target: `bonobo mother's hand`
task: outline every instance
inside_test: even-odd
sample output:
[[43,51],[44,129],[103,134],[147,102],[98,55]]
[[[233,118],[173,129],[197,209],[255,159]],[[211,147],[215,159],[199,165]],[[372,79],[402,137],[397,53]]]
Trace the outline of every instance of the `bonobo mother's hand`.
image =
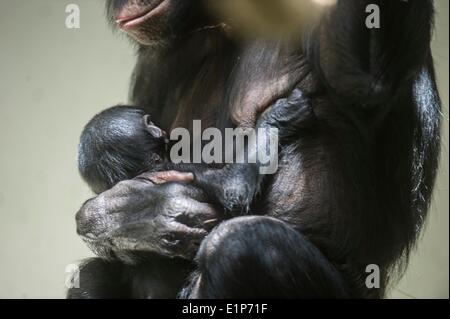
[[87,201],[76,215],[77,227],[78,232],[96,252],[103,251],[113,251],[118,252],[139,251],[152,252],[171,257],[179,257],[191,260],[195,255],[202,240],[218,222],[218,215],[213,207],[207,203],[203,192],[187,184],[175,183],[161,183],[165,181],[190,179],[191,175],[178,173],[174,175],[169,172],[166,179],[161,173],[155,180],[154,173],[146,173],[133,180],[120,182],[116,186],[93,199]]

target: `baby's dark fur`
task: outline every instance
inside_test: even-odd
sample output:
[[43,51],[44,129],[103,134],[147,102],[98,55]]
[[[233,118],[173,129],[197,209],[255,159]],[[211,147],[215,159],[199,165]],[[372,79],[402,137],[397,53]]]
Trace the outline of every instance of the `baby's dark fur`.
[[102,193],[121,181],[134,178],[139,174],[167,160],[167,140],[164,132],[152,123],[142,108],[128,106],[114,106],[96,115],[86,126],[81,135],[78,153],[79,170],[83,178],[96,194]]

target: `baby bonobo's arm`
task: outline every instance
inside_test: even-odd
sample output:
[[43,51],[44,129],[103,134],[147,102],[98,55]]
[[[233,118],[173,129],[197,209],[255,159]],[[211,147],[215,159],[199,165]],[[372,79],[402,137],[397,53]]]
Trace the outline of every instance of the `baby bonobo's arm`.
[[[257,143],[248,143],[244,148],[244,153],[251,156],[244,157],[244,164],[229,164],[221,169],[210,169],[193,171],[195,178],[193,183],[204,190],[210,197],[214,199],[226,209],[226,211],[234,215],[237,214],[247,213],[255,195],[259,192],[264,176],[261,172],[264,167],[269,163],[278,163],[278,152],[271,152],[265,156],[276,156],[276,158],[265,158],[265,163],[261,162],[257,152],[266,151],[261,145],[267,145],[268,141],[271,137],[270,134],[278,134],[278,139],[271,139],[271,142],[276,141],[283,143],[289,142],[289,138],[297,134],[299,129],[306,127],[310,125],[314,117],[311,104],[308,98],[299,90],[295,89],[290,96],[279,100],[265,111],[258,120],[255,131]],[[248,162],[249,157],[257,160],[256,161]],[[274,146],[278,151],[278,145]],[[276,170],[270,173],[272,174],[276,173]]]

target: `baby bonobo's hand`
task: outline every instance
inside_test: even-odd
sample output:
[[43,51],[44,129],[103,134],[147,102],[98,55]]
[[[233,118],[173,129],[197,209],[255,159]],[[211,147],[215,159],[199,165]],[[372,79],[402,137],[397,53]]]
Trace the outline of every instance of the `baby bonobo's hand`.
[[238,215],[246,214],[249,210],[253,198],[259,189],[261,175],[259,175],[258,169],[254,167],[257,164],[230,164],[221,169],[212,169],[195,173],[195,179],[194,184],[202,189],[212,198],[222,206],[227,214],[231,217]]
[[[222,169],[210,170],[199,173],[195,172],[195,183],[222,205],[232,216],[248,212],[255,196],[259,191],[264,176],[260,172],[261,163],[257,159],[256,163],[233,164],[227,165]],[[299,89],[295,89],[288,98],[282,98],[272,105],[259,119],[257,124],[257,128],[277,128],[280,142],[299,133],[299,129],[309,126],[313,121],[314,115],[310,101]],[[256,130],[256,140],[264,140],[266,136],[261,136],[261,134],[268,134],[266,130]],[[247,154],[252,153],[256,154],[259,151],[249,144],[246,150]]]

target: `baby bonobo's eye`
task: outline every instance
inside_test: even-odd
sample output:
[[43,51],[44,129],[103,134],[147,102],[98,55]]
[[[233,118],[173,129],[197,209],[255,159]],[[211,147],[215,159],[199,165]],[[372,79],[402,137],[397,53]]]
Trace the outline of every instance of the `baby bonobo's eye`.
[[161,138],[165,136],[165,132],[155,125],[151,120],[149,115],[144,115],[143,118],[145,128],[149,134],[150,133],[153,137],[157,138]]

